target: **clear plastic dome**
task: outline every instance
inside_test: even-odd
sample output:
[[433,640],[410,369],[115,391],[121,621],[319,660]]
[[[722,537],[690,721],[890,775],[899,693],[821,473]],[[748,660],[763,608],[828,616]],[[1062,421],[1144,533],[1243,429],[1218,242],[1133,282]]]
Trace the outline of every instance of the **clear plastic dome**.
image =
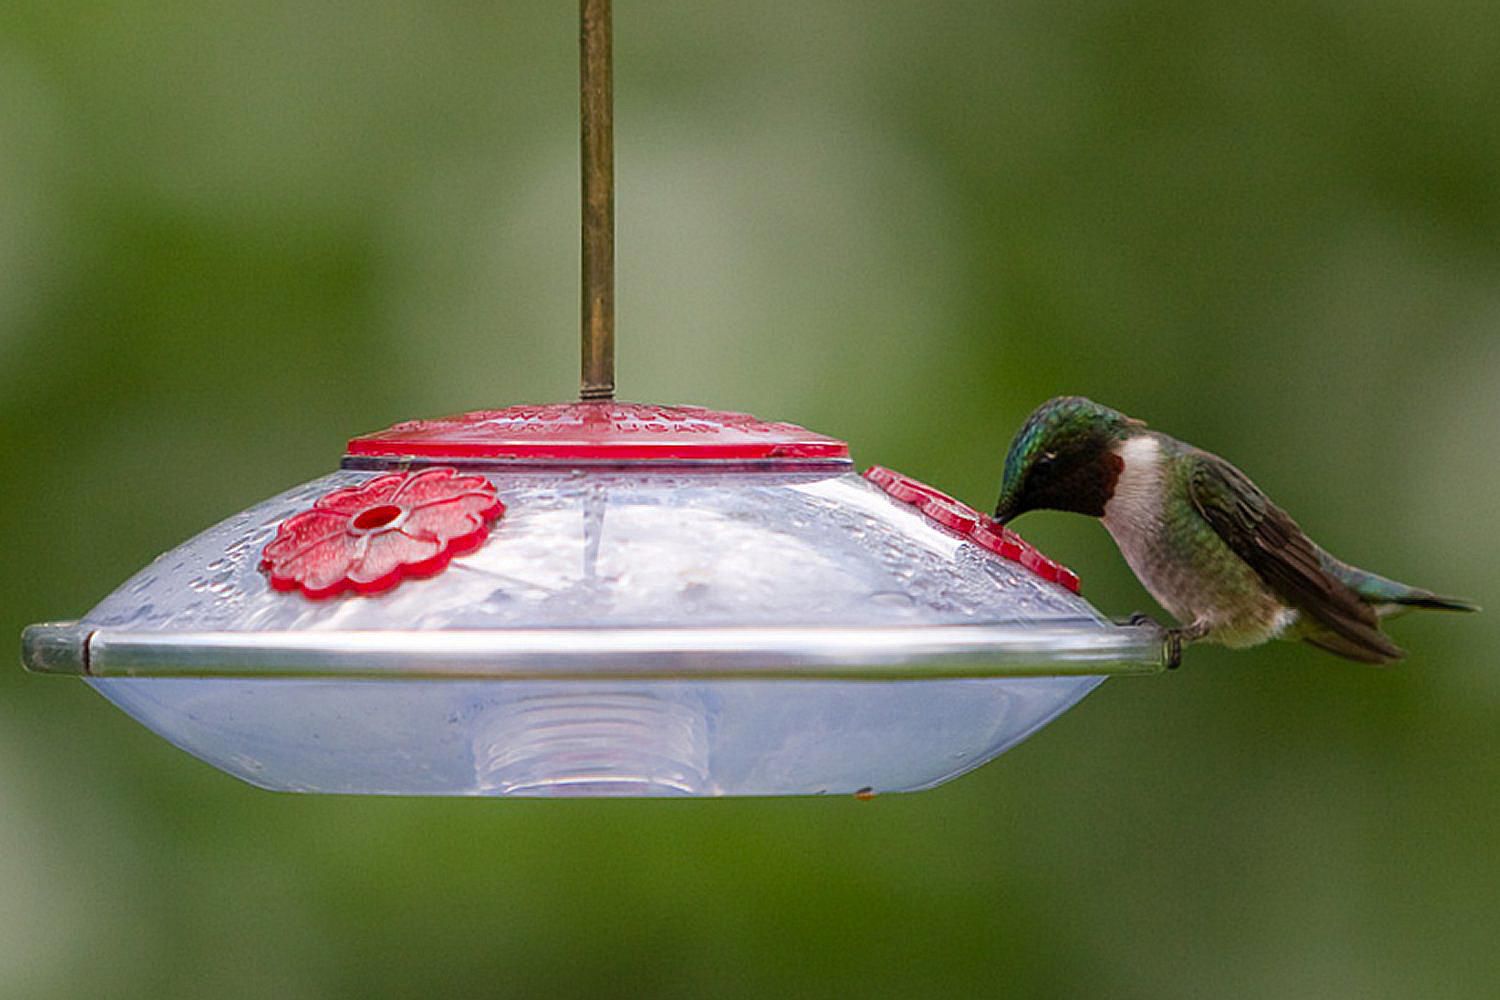
[[[30,629],[26,653],[33,669],[78,672],[113,702],[174,744],[263,788],[322,792],[467,795],[655,794],[758,795],[910,790],[929,787],[991,759],[1067,709],[1109,674],[1160,669],[1161,643],[1151,630],[1112,625],[1032,558],[980,543],[962,511],[911,501],[887,479],[860,477],[840,454],[736,455],[695,463],[692,452],[611,462],[607,444],[593,441],[591,456],[521,454],[420,453],[412,438],[431,426],[401,425],[390,456],[356,438],[346,468],[254,506],[158,558],[76,623]],[[475,546],[374,593],[282,590],[264,555],[296,516],[332,496],[348,499],[383,476],[410,476],[445,458],[504,508]],[[399,501],[350,513],[350,537],[404,517]]]

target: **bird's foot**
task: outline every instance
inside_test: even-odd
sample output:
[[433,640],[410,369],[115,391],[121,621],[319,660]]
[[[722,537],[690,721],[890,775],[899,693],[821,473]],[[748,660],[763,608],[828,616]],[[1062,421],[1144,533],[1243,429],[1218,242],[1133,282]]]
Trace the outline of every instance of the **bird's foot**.
[[1119,624],[1129,627],[1151,626],[1158,632],[1163,643],[1164,656],[1167,670],[1175,669],[1180,666],[1183,647],[1195,637],[1187,634],[1190,630],[1179,628],[1168,628],[1151,616],[1142,612],[1136,612]]
[[1205,638],[1212,630],[1211,622],[1200,618],[1188,626],[1165,630],[1167,669],[1175,669],[1180,665],[1183,649],[1189,644]]

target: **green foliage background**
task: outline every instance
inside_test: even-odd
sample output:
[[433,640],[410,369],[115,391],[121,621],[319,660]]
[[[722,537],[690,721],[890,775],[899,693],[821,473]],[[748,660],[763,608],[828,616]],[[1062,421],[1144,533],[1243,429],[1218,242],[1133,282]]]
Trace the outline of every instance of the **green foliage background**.
[[[992,500],[1005,440],[1032,405],[1057,392],[1084,392],[1233,458],[1338,554],[1401,578],[1495,604],[1500,483],[1500,6],[1441,0],[1066,3],[620,0],[616,14],[622,391],[627,398],[709,404],[798,422],[851,440],[859,462],[893,465],[983,506]],[[933,792],[875,800],[542,803],[294,797],[257,792],[172,749],[76,683],[0,670],[0,996],[25,997],[625,996],[1492,997],[1500,977],[1500,616],[1409,618],[1394,628],[1411,659],[1381,672],[1297,648],[1197,652],[1175,676],[1111,682],[1043,733],[985,769]],[[0,13],[0,633],[81,613],[152,556],[246,505],[333,467],[346,437],[411,416],[570,396],[576,375],[576,10],[571,3],[18,1]],[[1117,615],[1151,606],[1096,523],[1039,513],[1021,523],[1030,538],[1082,571],[1088,596]]]

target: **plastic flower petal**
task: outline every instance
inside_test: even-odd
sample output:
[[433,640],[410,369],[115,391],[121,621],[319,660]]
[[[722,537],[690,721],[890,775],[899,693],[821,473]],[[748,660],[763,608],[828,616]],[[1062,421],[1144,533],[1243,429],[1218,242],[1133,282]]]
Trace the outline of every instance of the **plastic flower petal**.
[[341,488],[319,498],[311,508],[283,521],[276,535],[263,551],[261,565],[275,590],[299,590],[310,599],[330,598],[350,590],[363,595],[387,591],[409,577],[431,576],[441,571],[453,557],[476,549],[488,535],[490,524],[505,512],[492,484],[482,476],[460,474],[453,467],[436,467],[414,472],[383,474],[356,486]]

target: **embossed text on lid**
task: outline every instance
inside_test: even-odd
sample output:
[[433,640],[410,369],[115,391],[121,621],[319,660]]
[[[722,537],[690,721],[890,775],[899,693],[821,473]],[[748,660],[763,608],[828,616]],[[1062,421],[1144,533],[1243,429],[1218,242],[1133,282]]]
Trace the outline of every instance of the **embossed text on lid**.
[[383,431],[351,439],[347,448],[350,456],[566,461],[712,460],[717,461],[848,461],[847,443],[788,423],[763,421],[750,415],[689,406],[665,406],[608,401],[514,406],[497,410],[477,411],[444,418],[406,421]]

